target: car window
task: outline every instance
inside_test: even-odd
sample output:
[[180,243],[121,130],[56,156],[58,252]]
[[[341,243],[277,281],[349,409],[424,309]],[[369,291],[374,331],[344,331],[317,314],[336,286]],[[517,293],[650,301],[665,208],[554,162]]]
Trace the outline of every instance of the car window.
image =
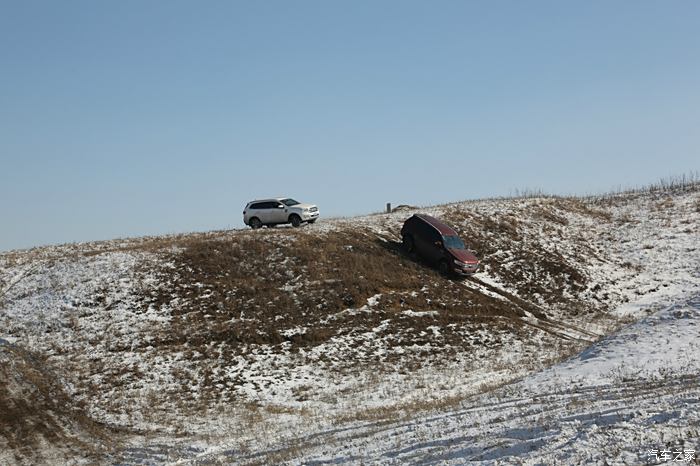
[[250,205],[249,209],[260,209],[264,208],[263,205],[265,203],[254,203]]
[[287,206],[293,206],[301,203],[293,199],[289,198],[286,199],[283,199],[281,202]]
[[429,238],[430,242],[434,242],[441,241],[442,237],[438,230],[434,227],[432,225],[428,225],[430,229]]
[[460,238],[456,236],[444,236],[443,239],[444,243],[447,248],[456,249],[466,249],[465,245],[464,244]]
[[422,222],[423,235],[426,241],[433,243],[437,241],[441,240],[441,236],[437,229],[427,222]]

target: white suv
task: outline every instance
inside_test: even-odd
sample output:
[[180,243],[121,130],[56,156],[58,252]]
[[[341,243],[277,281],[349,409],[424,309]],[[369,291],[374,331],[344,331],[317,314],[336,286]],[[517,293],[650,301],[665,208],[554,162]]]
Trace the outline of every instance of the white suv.
[[243,212],[244,218],[244,223],[255,229],[259,228],[265,225],[270,227],[275,225],[291,223],[295,227],[299,227],[302,222],[314,223],[319,216],[319,211],[317,206],[309,204],[303,204],[291,198],[274,198],[252,201],[247,204]]

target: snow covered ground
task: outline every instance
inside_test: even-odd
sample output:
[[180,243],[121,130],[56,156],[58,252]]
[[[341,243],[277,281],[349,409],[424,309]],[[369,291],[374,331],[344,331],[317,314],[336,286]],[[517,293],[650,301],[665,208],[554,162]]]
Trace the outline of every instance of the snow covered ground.
[[[419,210],[447,219],[483,258],[484,269],[471,280],[450,281],[397,251],[398,230],[409,212],[325,221],[301,230],[236,231],[48,247],[0,254],[0,339],[18,349],[3,353],[2,364],[7,368],[20,349],[31,353],[82,413],[114,433],[110,441],[100,440],[106,456],[87,456],[84,462],[148,463],[435,463],[538,464],[603,462],[644,463],[648,449],[698,449],[698,329],[700,285],[700,193],[690,189],[678,192],[634,194],[600,199],[539,198],[472,201]],[[40,458],[58,458],[50,441],[41,441],[42,456],[14,450],[1,460],[31,463]],[[21,372],[10,371],[18,382],[8,406],[34,390]],[[324,263],[306,262],[300,246],[321,248]],[[343,275],[337,264],[366,267]],[[70,438],[72,420],[61,431]],[[95,427],[73,429],[82,436]]]
[[[455,409],[391,423],[371,423],[317,433],[300,439],[301,444],[290,448],[291,452],[302,450],[304,464],[336,464],[368,462],[379,464],[655,464],[664,450],[677,459],[691,460],[700,445],[700,296],[683,303],[666,308],[601,340],[573,358],[499,389],[467,399]],[[205,459],[218,461],[253,460],[256,454],[240,458],[225,452]],[[284,457],[285,451],[268,452],[261,457]]]

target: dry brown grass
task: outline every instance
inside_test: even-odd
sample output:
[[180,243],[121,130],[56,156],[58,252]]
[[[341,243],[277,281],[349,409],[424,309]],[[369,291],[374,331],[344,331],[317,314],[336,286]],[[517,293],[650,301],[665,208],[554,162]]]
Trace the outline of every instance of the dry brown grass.
[[661,199],[654,204],[654,210],[661,212],[663,212],[673,208],[674,204],[674,200],[672,196],[669,195]]
[[618,224],[636,223],[640,223],[630,214],[628,213],[624,213],[615,218],[615,222]]
[[5,449],[14,453],[15,460],[19,463],[42,463],[48,460],[44,453],[61,456],[67,459],[75,455],[97,459],[108,452],[113,445],[104,427],[89,419],[82,408],[76,405],[63,390],[57,376],[46,369],[47,364],[37,356],[15,346],[0,343],[0,378],[3,382],[0,386],[0,445]]
[[611,213],[597,207],[592,203],[584,201],[586,200],[575,198],[564,198],[562,199],[557,199],[555,205],[565,210],[596,219],[602,223],[611,222],[613,218]]
[[[430,266],[401,252],[399,243],[358,228],[325,234],[289,229],[192,238],[177,243],[167,242],[151,250],[174,265],[155,267],[155,263],[143,265],[158,277],[159,286],[143,283],[140,308],[144,311],[151,306],[172,317],[168,330],[153,335],[139,347],[110,347],[114,351],[143,351],[147,345],[164,352],[181,352],[191,370],[175,370],[172,375],[182,392],[163,394],[168,400],[191,399],[188,387],[194,384],[209,388],[200,392],[199,404],[234,396],[235,387],[247,382],[227,375],[218,369],[234,358],[249,353],[251,348],[264,346],[274,351],[293,353],[340,338],[352,339],[389,322],[373,334],[390,350],[383,354],[361,354],[362,338],[356,339],[358,357],[332,364],[348,368],[375,362],[390,363],[381,367],[400,367],[407,371],[421,364],[421,358],[446,356],[471,345],[497,344],[472,339],[473,331],[484,328],[509,328],[518,333],[518,319],[523,313],[522,304],[495,299],[466,287],[461,281],[444,278]],[[139,378],[137,367],[124,367],[119,371],[95,369],[104,374],[104,381],[117,387]],[[366,305],[367,299],[381,293],[379,306],[369,312],[342,312],[347,309],[358,309]],[[394,352],[392,348],[429,345],[430,352],[405,355],[402,348]],[[419,316],[403,314],[407,311],[431,311],[431,315]],[[222,383],[234,389],[225,392],[212,388]],[[441,327],[440,338],[434,338],[431,326]],[[328,363],[322,353],[319,363]]]
[[[398,243],[384,242],[368,232],[347,230],[324,236],[295,231],[269,232],[226,239],[193,240],[183,244],[183,250],[168,257],[178,265],[172,270],[159,270],[161,282],[173,284],[143,297],[144,305],[167,306],[176,298],[179,304],[172,312],[175,317],[170,334],[161,336],[158,345],[187,344],[194,348],[209,343],[224,342],[238,345],[291,343],[293,348],[319,344],[352,329],[369,328],[388,318],[394,321],[393,331],[410,325],[399,315],[402,310],[434,310],[436,298],[443,297],[437,323],[471,320],[480,316],[517,315],[497,301],[483,296],[440,276],[432,269],[403,255],[398,250]],[[382,311],[363,315],[352,314],[337,316],[341,310],[365,306],[368,298],[382,293]],[[409,323],[417,333],[435,323],[435,319],[419,319]],[[429,301],[424,295],[412,296],[413,292],[433,282]],[[283,331],[301,326],[307,330],[288,337]]]
[[534,219],[535,219],[553,224],[564,226],[568,225],[568,220],[563,216],[557,212],[556,205],[550,202],[546,204],[541,204],[533,206],[531,214]]
[[[490,272],[517,290],[520,297],[532,301],[539,297],[549,304],[561,304],[572,310],[581,308],[579,304],[565,298],[563,290],[569,291],[571,295],[575,295],[586,288],[587,279],[580,271],[576,262],[565,258],[562,254],[548,250],[544,242],[547,238],[527,239],[520,218],[512,212],[494,216],[483,216],[457,209],[451,209],[446,212],[444,219],[453,226],[470,248],[476,250],[483,259],[482,264],[489,268]],[[522,215],[528,217],[532,215],[537,219],[544,231],[548,231],[552,235],[557,235],[559,230],[568,226],[566,218],[557,210],[568,209],[583,212],[590,216],[607,220],[608,216],[602,216],[598,211],[590,210],[578,201],[555,199],[547,199],[542,203],[526,209]],[[503,257],[498,255],[498,251],[509,251],[511,257],[504,264]],[[580,252],[581,256],[591,251],[584,251],[583,246]]]

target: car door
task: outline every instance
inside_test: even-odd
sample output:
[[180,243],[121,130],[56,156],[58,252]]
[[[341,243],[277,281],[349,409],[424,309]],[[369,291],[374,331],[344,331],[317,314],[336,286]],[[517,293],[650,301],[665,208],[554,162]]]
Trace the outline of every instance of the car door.
[[414,241],[416,250],[418,254],[426,258],[429,258],[430,250],[429,240],[432,227],[428,226],[423,220],[419,220],[421,221],[417,222],[414,234]]
[[430,262],[437,262],[442,256],[442,248],[435,243],[440,241],[440,234],[433,226],[426,223],[421,224],[421,244],[418,246],[422,256]]
[[263,212],[262,208],[264,203],[257,202],[249,205],[246,210],[247,214],[246,214],[248,219],[257,218],[264,223],[264,219],[262,213]]
[[265,224],[274,223],[273,218],[273,210],[272,208],[274,203],[265,201],[267,202],[261,202],[258,206],[257,212],[258,216],[264,225]]
[[441,260],[444,256],[444,252],[443,239],[441,235],[437,229],[431,227],[431,231],[429,235],[428,250],[427,255],[430,261],[437,262]]
[[287,220],[287,212],[286,206],[282,203],[278,201],[273,201],[275,202],[271,202],[271,213],[270,215],[273,223],[285,223]]

